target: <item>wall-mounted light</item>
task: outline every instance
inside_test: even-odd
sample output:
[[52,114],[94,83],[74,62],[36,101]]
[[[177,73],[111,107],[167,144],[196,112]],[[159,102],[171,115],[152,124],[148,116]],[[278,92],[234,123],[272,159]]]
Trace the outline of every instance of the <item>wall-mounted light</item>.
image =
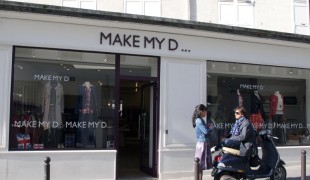
[[58,53],[57,59],[60,60],[61,58],[61,52],[59,50]]
[[35,58],[36,56],[35,55],[35,51],[36,50],[32,49],[32,57]]
[[21,70],[25,67],[19,65],[15,65],[14,67],[19,69],[20,70]]
[[215,69],[215,63],[213,61],[211,64],[211,68],[214,69]]
[[102,69],[100,70],[105,69],[115,69],[115,68],[114,66],[100,65],[81,65],[73,64],[73,67],[77,69],[98,69],[96,70]]
[[288,73],[292,74],[293,72],[292,68],[290,68],[290,72]]

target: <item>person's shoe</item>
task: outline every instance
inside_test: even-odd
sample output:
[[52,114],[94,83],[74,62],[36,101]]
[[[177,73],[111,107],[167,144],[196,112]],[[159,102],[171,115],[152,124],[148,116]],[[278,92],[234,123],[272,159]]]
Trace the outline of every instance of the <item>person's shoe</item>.
[[211,153],[213,153],[217,151],[217,146],[213,146],[211,149]]

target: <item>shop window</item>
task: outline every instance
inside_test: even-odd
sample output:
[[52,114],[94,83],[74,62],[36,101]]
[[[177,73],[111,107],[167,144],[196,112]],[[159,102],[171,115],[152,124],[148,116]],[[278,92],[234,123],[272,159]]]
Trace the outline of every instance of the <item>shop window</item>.
[[306,88],[308,81],[308,70],[288,67],[281,67],[235,63],[207,61],[207,101],[208,109],[211,113],[211,116],[215,121],[220,132],[220,139],[229,134],[232,125],[235,121],[233,111],[238,106],[244,106],[247,112],[246,116],[252,123],[258,131],[265,129],[270,129],[275,137],[276,135],[279,139],[275,141],[276,145],[282,146],[287,145],[310,145],[310,136],[309,134],[310,122],[307,116],[308,107],[306,97],[309,92]]
[[115,56],[110,54],[56,50],[14,47],[14,65],[12,98],[10,124],[10,135],[9,150],[48,150],[81,149],[109,149],[113,148],[114,140],[114,118],[115,64]]

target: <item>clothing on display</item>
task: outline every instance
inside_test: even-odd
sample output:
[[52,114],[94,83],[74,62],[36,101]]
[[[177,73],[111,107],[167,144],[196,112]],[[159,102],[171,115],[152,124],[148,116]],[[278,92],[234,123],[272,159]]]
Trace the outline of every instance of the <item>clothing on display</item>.
[[254,126],[255,126],[256,130],[258,130],[259,131],[264,123],[266,122],[266,116],[263,105],[264,101],[263,98],[257,90],[256,90],[251,93],[250,99],[251,103],[250,108],[250,114],[249,119]]
[[272,120],[275,124],[275,128],[272,130],[274,130],[273,133],[274,136],[278,137],[278,143],[281,144],[286,144],[286,129],[281,126],[284,122],[283,115],[281,114],[277,114],[272,117]]
[[240,93],[239,89],[237,89],[238,101],[238,105],[239,107],[243,106],[243,98]]
[[78,103],[79,109],[79,122],[85,123],[87,127],[84,127],[78,128],[77,141],[77,146],[80,147],[95,147],[95,134],[94,127],[90,124],[92,124],[97,121],[96,118],[98,117],[97,102],[95,87],[95,86],[90,83],[91,82],[85,81],[79,90],[79,99]]
[[45,84],[43,92],[42,105],[42,110],[44,114],[43,117],[43,125],[44,129],[43,136],[43,140],[45,147],[50,147],[52,148],[61,147],[63,143],[62,140],[62,133],[61,129],[62,125],[62,114],[64,111],[63,86],[57,81],[50,81]]
[[284,104],[283,96],[278,92],[280,91],[275,91],[270,97],[270,113],[271,117],[277,114],[283,114],[284,110],[284,106],[283,102]]
[[275,124],[274,132],[273,132],[275,136],[279,138],[278,141],[281,144],[285,144],[286,142],[286,137],[285,128],[281,127],[284,122],[284,105],[283,96],[278,92],[280,91],[275,91],[270,97],[270,115],[274,124]]
[[258,132],[260,129],[261,131],[262,127],[264,121],[260,112],[255,114],[250,114],[249,119],[250,121]]
[[64,94],[63,90],[63,86],[58,82],[52,81],[50,81],[45,84],[43,92],[42,105],[42,111],[44,114],[43,118],[44,128],[45,130],[51,128],[51,122],[56,122],[53,127],[57,126],[55,125],[61,126],[62,124],[62,114],[64,111],[64,101],[63,96]]

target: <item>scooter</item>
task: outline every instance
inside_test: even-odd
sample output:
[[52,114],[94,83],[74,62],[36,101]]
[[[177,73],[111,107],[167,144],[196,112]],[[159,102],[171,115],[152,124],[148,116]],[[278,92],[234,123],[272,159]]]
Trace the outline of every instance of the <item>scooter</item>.
[[223,147],[219,149],[220,151],[218,155],[214,157],[213,164],[213,168],[211,174],[214,178],[214,180],[228,180],[248,179],[267,178],[271,180],[286,180],[286,175],[285,162],[279,158],[280,156],[271,138],[277,138],[271,135],[271,130],[261,130],[258,135],[258,141],[260,142],[262,151],[262,156],[261,160],[256,154],[255,158],[251,157],[251,158],[247,157],[239,156],[240,151],[230,148]]

